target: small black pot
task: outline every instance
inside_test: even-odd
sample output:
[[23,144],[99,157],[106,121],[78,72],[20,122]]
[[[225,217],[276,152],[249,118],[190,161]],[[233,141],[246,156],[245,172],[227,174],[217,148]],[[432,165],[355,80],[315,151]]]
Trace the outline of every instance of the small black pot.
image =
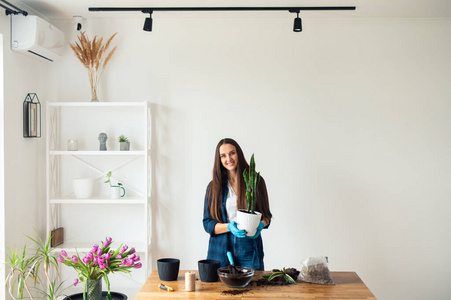
[[177,280],[179,271],[180,260],[179,259],[171,258],[163,258],[157,260],[157,264],[158,272],[160,280],[165,281],[173,281]]
[[217,272],[217,271],[220,267],[220,261],[216,260],[210,260],[206,259],[208,260],[202,260],[198,261],[198,265],[200,280],[203,282],[217,282],[219,278]]

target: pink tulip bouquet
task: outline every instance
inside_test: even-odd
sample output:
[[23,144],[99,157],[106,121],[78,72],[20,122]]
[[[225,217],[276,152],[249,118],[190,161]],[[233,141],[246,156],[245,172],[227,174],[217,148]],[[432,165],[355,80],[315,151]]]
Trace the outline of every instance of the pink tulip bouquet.
[[56,259],[60,262],[75,269],[79,275],[74,281],[74,286],[78,284],[80,280],[84,286],[84,291],[86,291],[86,285],[88,280],[95,280],[97,281],[103,278],[108,290],[107,300],[111,298],[110,293],[110,284],[108,278],[108,273],[121,272],[129,274],[131,269],[135,268],[137,269],[143,267],[139,257],[135,252],[134,248],[129,249],[127,245],[121,245],[115,250],[111,250],[110,246],[112,242],[112,238],[108,237],[100,244],[103,246],[94,245],[90,251],[82,259],[78,253],[70,258],[66,251],[62,250]]

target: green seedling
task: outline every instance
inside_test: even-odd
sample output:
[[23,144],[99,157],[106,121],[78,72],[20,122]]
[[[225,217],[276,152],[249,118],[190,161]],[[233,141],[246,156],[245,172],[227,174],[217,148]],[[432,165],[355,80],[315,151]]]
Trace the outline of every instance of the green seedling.
[[276,269],[270,274],[262,276],[269,281],[273,280],[274,278],[281,277],[285,279],[288,283],[292,284],[296,284],[296,282],[291,276],[286,273],[286,269],[284,268],[281,270]]

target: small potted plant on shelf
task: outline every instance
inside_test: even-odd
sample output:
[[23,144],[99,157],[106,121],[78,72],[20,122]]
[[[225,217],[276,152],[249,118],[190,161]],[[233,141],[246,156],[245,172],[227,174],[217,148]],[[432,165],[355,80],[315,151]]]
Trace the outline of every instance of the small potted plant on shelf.
[[130,149],[130,144],[129,139],[125,136],[124,135],[120,135],[118,139],[120,144],[120,151],[129,151]]
[[70,258],[63,249],[56,259],[66,265],[73,268],[78,272],[78,276],[74,281],[75,286],[81,281],[84,287],[83,299],[93,299],[97,300],[101,299],[102,293],[102,277],[107,288],[107,292],[106,299],[112,299],[110,289],[110,283],[108,277],[108,273],[122,272],[127,274],[131,274],[131,269],[137,269],[143,267],[139,257],[133,247],[129,249],[127,245],[120,245],[116,250],[112,250],[110,246],[113,238],[109,237],[101,242],[101,246],[95,244],[90,251],[82,259],[78,252]]
[[261,217],[262,216],[260,212],[255,211],[256,207],[257,198],[256,197],[257,189],[260,179],[260,172],[257,173],[255,170],[255,164],[254,155],[252,155],[249,166],[249,170],[246,169],[243,174],[246,186],[247,210],[240,209],[237,213],[237,225],[239,229],[246,231],[246,235],[250,237],[254,236],[260,223]]
[[106,176],[107,180],[103,183],[109,183],[111,189],[110,196],[111,194],[111,198],[115,199],[120,198],[125,196],[125,188],[124,188],[122,183],[118,182],[117,185],[112,185],[111,180],[112,173],[113,172],[109,171]]

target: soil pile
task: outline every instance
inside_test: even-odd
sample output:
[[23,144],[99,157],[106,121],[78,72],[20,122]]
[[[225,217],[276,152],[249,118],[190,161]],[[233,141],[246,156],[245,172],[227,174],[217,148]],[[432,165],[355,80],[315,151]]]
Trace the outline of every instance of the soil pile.
[[243,289],[245,290],[241,289],[236,289],[234,290],[230,290],[222,291],[222,294],[227,295],[237,295],[249,292],[249,289]]

